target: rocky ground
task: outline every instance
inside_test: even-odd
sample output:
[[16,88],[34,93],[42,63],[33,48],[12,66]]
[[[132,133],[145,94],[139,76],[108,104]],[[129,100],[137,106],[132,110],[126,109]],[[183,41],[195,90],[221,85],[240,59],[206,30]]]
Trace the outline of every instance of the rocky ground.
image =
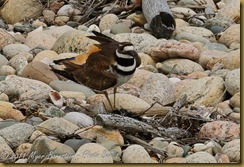
[[[168,1],[169,6],[176,20],[176,29],[171,39],[156,39],[144,26],[146,21],[141,10],[140,1],[99,1],[99,2],[71,0],[67,1],[59,0],[44,1],[22,0],[0,0],[0,151],[0,162],[5,163],[240,163],[240,157],[240,0],[184,0]],[[131,80],[118,88],[116,96],[116,114],[112,110],[103,95],[97,94],[87,87],[60,78],[50,70],[50,62],[59,58],[72,57],[85,52],[94,42],[86,37],[93,30],[97,30],[119,41],[131,41],[141,58],[142,63]],[[104,121],[107,115],[120,119],[122,123],[108,126],[108,122]],[[131,120],[132,126],[130,130],[126,120]],[[109,90],[111,102],[113,100],[113,91]],[[148,128],[140,129],[135,122]]]

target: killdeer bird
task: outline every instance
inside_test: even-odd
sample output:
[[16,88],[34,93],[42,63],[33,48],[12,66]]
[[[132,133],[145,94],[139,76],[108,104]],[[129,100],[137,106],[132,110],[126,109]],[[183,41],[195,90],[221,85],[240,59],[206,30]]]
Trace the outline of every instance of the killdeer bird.
[[104,93],[109,102],[112,109],[114,109],[112,106],[107,94],[106,89],[113,87],[114,89],[114,108],[115,106],[115,100],[116,88],[121,85],[127,82],[133,75],[137,67],[140,66],[141,62],[140,58],[134,49],[132,43],[128,42],[120,42],[116,41],[109,37],[100,33],[93,31],[96,36],[88,36],[88,38],[95,40],[100,44],[94,44],[90,49],[88,53],[79,55],[73,58],[63,59],[54,61],[55,64],[61,64],[65,66],[63,70],[53,68],[53,71],[62,76],[73,81],[91,88],[96,92],[100,93]]

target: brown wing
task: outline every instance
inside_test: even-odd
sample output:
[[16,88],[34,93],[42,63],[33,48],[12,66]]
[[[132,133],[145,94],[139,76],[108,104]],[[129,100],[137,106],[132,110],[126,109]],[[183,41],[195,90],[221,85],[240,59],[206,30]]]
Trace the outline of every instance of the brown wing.
[[117,84],[117,79],[115,75],[111,73],[110,68],[111,63],[110,62],[108,58],[99,53],[92,53],[88,58],[85,64],[81,65],[79,65],[72,63],[72,60],[63,61],[62,63],[65,67],[64,71],[60,72],[61,71],[54,70],[54,71],[63,76],[74,81],[89,87],[96,90],[103,90],[112,87]]

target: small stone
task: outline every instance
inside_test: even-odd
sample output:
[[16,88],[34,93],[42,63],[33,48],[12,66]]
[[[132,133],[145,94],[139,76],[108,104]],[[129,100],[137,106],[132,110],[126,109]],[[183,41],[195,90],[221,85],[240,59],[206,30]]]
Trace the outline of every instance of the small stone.
[[137,86],[139,88],[141,88],[143,86],[144,82],[148,80],[149,77],[153,74],[155,73],[145,70],[141,69],[137,69],[134,74],[133,76],[127,83]]
[[59,54],[62,53],[77,53],[79,54],[84,53],[88,53],[88,51],[92,49],[92,47],[96,42],[85,36],[87,35],[91,35],[90,33],[83,31],[73,30],[69,30],[71,31],[67,31],[60,36],[58,38],[54,44],[52,48],[52,50]]
[[0,69],[3,65],[7,65],[8,64],[8,60],[4,55],[0,54]]
[[27,118],[26,123],[33,125],[31,126],[36,126],[43,122],[43,120],[41,118],[37,117],[33,116],[35,117]]
[[230,119],[234,121],[240,121],[241,117],[240,113],[231,113],[229,116]]
[[19,145],[16,150],[15,152],[17,157],[19,158],[23,158],[23,159],[28,157],[29,154],[32,146],[32,144],[28,143],[24,143],[20,145]]
[[79,129],[79,127],[72,123],[68,121],[63,118],[59,118],[55,117],[56,118],[51,118],[45,121],[37,126],[36,129],[41,131],[42,132],[46,134],[51,134],[56,133],[54,134],[59,135],[61,136],[73,134],[75,131]]
[[52,81],[57,80],[59,80],[55,73],[51,70],[50,66],[47,65],[41,62],[37,61],[32,61],[34,62],[29,63],[23,70],[21,74],[22,77],[30,78],[41,81],[48,84]]
[[117,15],[113,14],[106,14],[106,15],[102,17],[99,23],[99,27],[102,33],[104,30],[111,29],[112,27],[112,26],[118,23],[119,23],[119,19]]
[[180,148],[176,142],[171,142],[166,148],[166,153],[169,158],[176,157],[182,157],[184,152],[184,151],[181,147]]
[[186,157],[186,162],[189,163],[217,163],[216,159],[210,154],[206,152],[196,152],[198,153],[194,153]]
[[45,110],[44,115],[48,117],[63,117],[65,114],[65,112],[61,110],[57,107],[53,106],[50,106],[49,108]]
[[94,140],[98,138],[99,137],[103,137],[118,144],[118,145],[122,145],[124,144],[124,140],[123,137],[118,130],[113,130],[104,128],[101,126],[96,125],[96,126],[91,127],[83,128],[75,132],[75,134],[79,136],[84,139]]
[[60,91],[59,93],[64,97],[62,98],[69,99],[74,99],[76,103],[77,102],[78,104],[82,104],[83,102],[86,98],[85,94],[81,92],[71,91]]
[[240,137],[240,127],[236,123],[227,121],[212,121],[214,122],[209,122],[203,125],[200,130],[199,135],[199,136],[205,138],[203,137],[209,138],[223,140],[230,140],[235,139]]
[[87,143],[91,143],[91,140],[83,139],[69,139],[65,141],[64,144],[70,146],[75,152],[83,145]]
[[0,29],[0,50],[1,50],[6,46],[15,42],[15,40],[13,36],[11,35],[5,30],[1,28]]
[[12,67],[8,65],[4,65],[0,67],[0,76],[5,76],[12,75],[16,74],[16,70]]
[[5,46],[2,50],[4,55],[5,55],[7,59],[11,59],[12,58],[16,55],[20,53],[26,54],[27,53],[31,50],[30,49],[27,45],[23,44],[12,44]]
[[43,51],[39,51],[41,52],[37,53],[33,60],[33,62],[36,61],[43,62],[44,64],[45,60],[49,60],[52,61],[59,58],[58,54],[55,52],[51,50],[45,50]]
[[0,101],[0,118],[7,119],[12,119],[20,121],[22,121],[26,118],[25,117],[19,110],[15,109],[15,106],[11,103],[3,101]]
[[142,53],[138,53],[138,54],[141,59],[141,64],[142,66],[151,65],[155,66],[156,64],[156,63],[148,54]]
[[240,150],[240,139],[237,139],[233,140],[227,143],[223,146],[222,150],[224,154],[228,155],[229,158],[231,162],[234,162],[239,163],[241,161],[240,157],[241,159]]
[[236,93],[240,92],[240,69],[236,69],[231,71],[227,74],[225,81],[225,85],[228,92],[232,95],[236,94]]
[[55,16],[54,23],[55,24],[59,26],[62,26],[66,24],[69,20],[70,18],[67,16],[57,16],[56,18]]
[[52,10],[44,9],[42,13],[45,21],[49,24],[50,24],[54,21],[55,15],[55,14]]
[[234,24],[231,26],[222,33],[220,39],[219,37],[218,42],[224,44],[225,44],[228,48],[233,42],[240,43],[240,24]]
[[32,143],[38,138],[43,136],[47,136],[45,134],[38,130],[35,130],[30,137],[30,142]]
[[81,11],[77,9],[71,4],[68,4],[63,6],[58,10],[57,15],[60,16],[64,16],[77,15],[81,14]]
[[[15,124],[0,130],[0,135],[4,138],[10,143],[11,143],[10,147],[15,148],[16,148],[21,144],[26,143],[29,138],[34,130],[34,128],[33,126],[26,123],[17,123],[19,124]],[[19,137],[16,137],[17,136]]]
[[239,109],[241,105],[240,102],[240,92],[238,92],[232,96],[230,100],[230,106],[234,107],[232,108],[239,107]]
[[14,162],[16,163],[19,164],[17,163],[23,164],[21,163],[26,164],[27,162],[27,158],[25,159],[19,159],[16,161]]
[[93,119],[87,115],[82,113],[76,112],[70,112],[66,114],[63,118],[73,123],[79,127],[82,128],[90,126],[93,126],[94,124]]
[[104,147],[98,144],[94,143],[89,143],[82,145],[77,151],[73,158],[72,157],[71,163],[113,163],[113,159],[109,151]]
[[4,101],[9,102],[9,98],[8,95],[7,95],[4,93],[0,93],[0,101]]
[[172,157],[174,158],[170,158],[164,161],[164,163],[186,163],[186,159],[181,157]]
[[230,161],[229,157],[225,154],[221,153],[217,153],[215,156],[215,160],[216,159],[218,163],[230,163]]
[[123,152],[122,159],[123,163],[153,163],[153,161],[146,150],[142,146],[135,144],[128,146]]
[[0,129],[2,129],[10,126],[16,124],[20,122],[13,119],[7,119],[5,120],[0,120]]
[[52,140],[47,137],[43,136],[44,137],[40,137],[34,141],[33,145],[32,145],[30,153],[28,157],[28,163],[38,163],[43,162],[41,161],[45,159],[43,158],[54,157],[60,157],[64,159],[65,159],[65,161],[69,162],[74,155],[75,154],[74,150],[70,147],[66,145]]
[[172,83],[169,80],[165,75],[157,73],[151,75],[148,79],[144,84],[141,89],[141,91],[140,98],[146,101],[147,103],[152,104],[156,101],[160,102],[162,104],[168,104],[174,101],[175,101],[175,91],[174,91]]
[[200,65],[197,63],[187,59],[171,59],[164,61],[161,63],[162,65],[160,69],[157,69],[163,72],[165,74],[174,73],[172,74],[185,75],[190,74],[194,72],[203,72],[204,70],[201,65]]
[[26,38],[25,44],[32,49],[36,47],[43,47],[49,49],[51,49],[55,42],[56,42],[56,38],[50,35],[44,31],[39,31],[41,32],[33,32],[28,34]]
[[123,23],[116,23],[118,24],[114,24],[111,28],[111,33],[113,34],[126,33],[130,33],[131,31],[131,30],[127,24]]

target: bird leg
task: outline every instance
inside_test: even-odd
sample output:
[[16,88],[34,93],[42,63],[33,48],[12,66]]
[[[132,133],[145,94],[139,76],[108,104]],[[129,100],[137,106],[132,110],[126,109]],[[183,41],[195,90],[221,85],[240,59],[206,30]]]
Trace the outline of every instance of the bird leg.
[[117,88],[116,86],[113,90],[114,96],[114,110],[116,107],[115,108],[116,100],[115,102],[116,99],[116,92]]

